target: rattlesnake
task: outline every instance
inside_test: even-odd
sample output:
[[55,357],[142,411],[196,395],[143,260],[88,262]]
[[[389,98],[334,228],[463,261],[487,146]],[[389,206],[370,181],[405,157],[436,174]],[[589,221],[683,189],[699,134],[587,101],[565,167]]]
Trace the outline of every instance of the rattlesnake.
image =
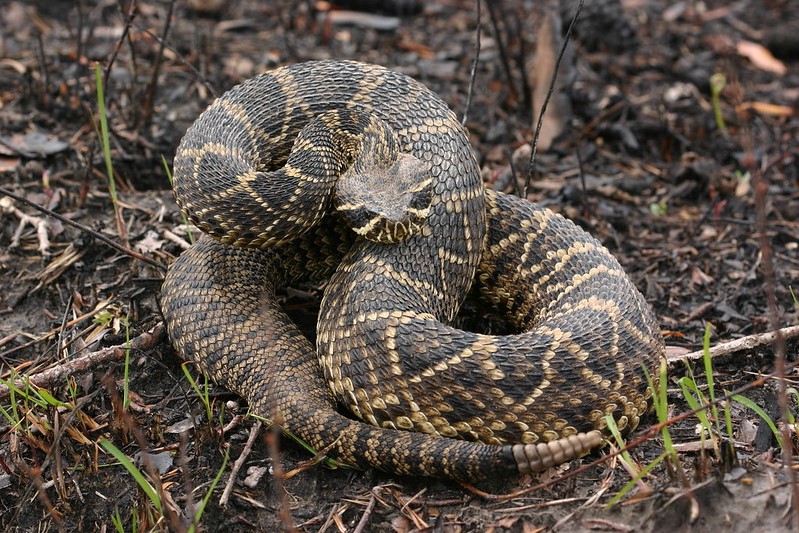
[[[172,264],[163,287],[161,301],[171,340],[182,357],[196,362],[215,380],[246,398],[254,412],[280,422],[285,430],[343,462],[397,473],[473,479],[538,470],[584,453],[601,443],[605,414],[612,414],[624,431],[635,427],[647,406],[648,393],[642,369],[653,370],[664,350],[652,310],[602,244],[566,219],[528,201],[484,189],[466,132],[440,98],[410,77],[373,65],[328,59],[279,68],[238,85],[214,102],[185,133],[174,162],[177,204],[206,235]],[[274,292],[289,282],[328,279],[319,317],[316,350],[281,310]],[[480,293],[526,333],[498,337],[462,331],[448,326],[475,279]],[[360,189],[387,183],[385,190],[374,195]],[[358,421],[336,412],[337,403],[345,405]],[[401,201],[409,208],[397,215],[394,204]]]

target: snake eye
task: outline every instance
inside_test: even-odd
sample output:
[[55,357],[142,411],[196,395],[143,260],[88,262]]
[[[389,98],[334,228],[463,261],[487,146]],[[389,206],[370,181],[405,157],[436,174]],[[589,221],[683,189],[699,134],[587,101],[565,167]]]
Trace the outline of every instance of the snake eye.
[[374,224],[374,219],[380,216],[371,211],[364,205],[352,206],[352,207],[340,205],[338,207],[338,212],[343,215],[351,229],[361,236],[369,232],[369,227]]

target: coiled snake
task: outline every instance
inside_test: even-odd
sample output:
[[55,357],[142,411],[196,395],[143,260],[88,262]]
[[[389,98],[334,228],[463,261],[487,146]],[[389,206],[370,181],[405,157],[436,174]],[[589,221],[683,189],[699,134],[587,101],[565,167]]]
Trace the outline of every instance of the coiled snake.
[[[474,480],[539,470],[583,454],[600,444],[605,414],[613,414],[622,429],[634,428],[648,403],[642,368],[653,369],[664,349],[652,311],[607,250],[573,223],[529,201],[485,190],[465,131],[440,98],[411,78],[377,66],[345,61],[315,61],[277,69],[238,85],[214,102],[185,133],[174,162],[175,194],[180,207],[207,235],[172,263],[162,289],[162,306],[171,340],[182,357],[197,362],[214,380],[243,396],[257,414],[282,422],[283,429],[345,463],[398,473]],[[275,291],[286,283],[327,278],[314,348],[281,310]],[[474,280],[482,295],[524,331],[518,335],[496,336],[460,331],[449,325]],[[336,405],[345,405],[357,420],[338,413]]]

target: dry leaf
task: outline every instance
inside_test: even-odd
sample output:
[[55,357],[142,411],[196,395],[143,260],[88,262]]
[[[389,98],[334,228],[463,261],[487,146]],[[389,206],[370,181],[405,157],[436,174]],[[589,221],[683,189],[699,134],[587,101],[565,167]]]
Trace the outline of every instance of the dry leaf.
[[142,240],[135,244],[135,249],[144,254],[150,254],[161,249],[165,241],[158,238],[158,234],[152,230],[148,230],[145,236]]
[[545,528],[537,526],[525,520],[522,524],[522,533],[539,533],[545,530]]
[[411,530],[412,526],[410,521],[404,516],[397,515],[392,518],[390,522],[390,526],[395,533],[405,533]]
[[144,463],[144,455],[148,456],[151,464],[159,474],[163,475],[171,469],[173,465],[173,455],[169,452],[148,453],[140,451],[135,454],[134,457],[135,462],[140,465]]
[[164,431],[164,433],[173,434],[179,434],[185,431],[189,431],[195,427],[196,421],[195,417],[190,416],[167,427]]
[[753,65],[762,70],[776,74],[781,76],[785,74],[787,70],[785,64],[773,56],[769,50],[760,44],[749,41],[742,40],[737,43],[737,52],[751,61]]
[[694,265],[690,269],[690,277],[692,282],[696,285],[703,285],[711,283],[714,281],[714,278],[705,273],[698,267]]
[[688,348],[677,346],[670,346],[666,345],[666,356],[669,361],[677,359],[691,352]]
[[507,529],[511,529],[521,517],[519,516],[515,516],[511,515],[506,517],[499,518],[496,523],[497,526]]
[[0,137],[0,139],[7,150],[9,148],[14,151],[11,155],[21,154],[26,157],[35,159],[52,155],[63,151],[70,147],[68,143],[57,139],[50,135],[38,132],[32,132],[27,134],[14,134],[9,137]]
[[336,10],[329,13],[330,21],[335,25],[351,25],[373,29],[379,31],[394,31],[399,28],[401,21],[398,17],[387,16],[354,11]]
[[748,419],[743,417],[740,422],[738,430],[738,440],[747,444],[752,444],[754,441],[758,430],[758,426]]

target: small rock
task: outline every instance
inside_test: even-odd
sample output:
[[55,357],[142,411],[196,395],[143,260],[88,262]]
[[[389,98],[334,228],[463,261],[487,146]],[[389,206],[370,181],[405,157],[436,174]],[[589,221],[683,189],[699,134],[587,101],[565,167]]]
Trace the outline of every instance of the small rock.
[[269,468],[265,466],[250,466],[247,471],[247,477],[243,480],[244,485],[250,488],[254,488],[259,483],[262,478],[269,470]]

